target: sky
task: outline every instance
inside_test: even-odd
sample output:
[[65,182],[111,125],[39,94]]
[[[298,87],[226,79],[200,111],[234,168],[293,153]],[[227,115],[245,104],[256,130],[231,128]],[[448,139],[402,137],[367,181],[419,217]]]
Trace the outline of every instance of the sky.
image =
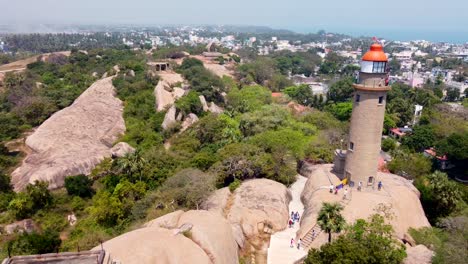
[[310,0],[148,0],[0,0],[0,24],[8,24],[20,27],[31,24],[147,24],[156,25],[183,24],[224,24],[269,26],[275,28],[288,29],[303,33],[321,30],[356,35],[379,36],[391,38],[429,39],[454,40],[461,42],[468,42],[468,0]]

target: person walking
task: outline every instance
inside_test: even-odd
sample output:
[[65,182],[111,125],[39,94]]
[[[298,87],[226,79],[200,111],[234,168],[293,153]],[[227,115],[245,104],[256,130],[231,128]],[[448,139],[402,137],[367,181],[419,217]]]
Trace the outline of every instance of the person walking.
[[297,249],[299,250],[301,245],[302,239],[299,239],[298,243],[297,241]]
[[334,187],[332,183],[329,188],[329,191],[332,195]]
[[294,240],[292,237],[290,243],[290,248],[293,248],[294,246]]
[[347,187],[344,191],[343,199],[345,199],[343,200],[347,199],[347,196],[348,192]]
[[289,225],[289,228],[292,228],[293,224],[294,223],[292,219],[289,219],[289,223],[288,221]]
[[381,180],[380,182],[379,180],[378,187],[379,192],[380,191],[383,185]]
[[312,240],[314,240],[316,235],[315,233],[315,229],[313,229],[312,232]]
[[362,186],[362,182],[360,181],[359,180],[358,187],[358,191],[361,191]]

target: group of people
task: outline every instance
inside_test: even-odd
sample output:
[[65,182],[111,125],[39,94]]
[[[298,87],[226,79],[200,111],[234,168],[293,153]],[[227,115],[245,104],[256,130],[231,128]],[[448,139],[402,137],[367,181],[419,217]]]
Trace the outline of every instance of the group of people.
[[[296,244],[298,250],[299,249],[300,249],[302,241],[302,239],[299,239]],[[290,248],[293,248],[294,246],[295,241],[293,237],[292,239],[291,237]]]
[[[338,190],[342,188],[342,186],[341,185],[339,186],[330,185],[330,187],[329,192],[331,193],[335,193],[333,194],[338,195]],[[349,189],[345,188],[343,194],[343,199],[347,199],[348,194],[348,190]],[[340,186],[341,188],[339,188]]]
[[[342,184],[336,186],[336,187],[332,184],[331,186],[330,184],[329,192],[331,193],[335,193],[336,196],[338,194],[338,190],[343,187]],[[362,190],[362,181],[359,181],[358,184],[357,190],[360,191]],[[382,189],[383,185],[382,181],[379,181],[378,184],[378,190],[380,191]],[[348,191],[347,192],[347,187],[344,191],[344,194],[343,199],[346,199]]]
[[289,226],[289,228],[292,228],[296,222],[299,222],[300,218],[300,216],[298,211],[296,212],[292,211],[291,214],[291,216],[288,222]]

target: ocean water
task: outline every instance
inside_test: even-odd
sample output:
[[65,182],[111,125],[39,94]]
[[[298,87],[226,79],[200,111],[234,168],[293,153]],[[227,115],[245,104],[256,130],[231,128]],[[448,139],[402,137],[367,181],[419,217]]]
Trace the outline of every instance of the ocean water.
[[[468,43],[468,28],[464,31],[454,31],[453,29],[441,30],[435,30],[403,29],[385,29],[377,28],[373,29],[347,28],[339,28],[327,29],[323,29],[330,32],[340,33],[357,37],[362,36],[375,37],[397,41],[424,40],[435,42],[446,42],[460,44]],[[317,32],[320,29],[310,28],[291,28],[291,29],[301,33]]]

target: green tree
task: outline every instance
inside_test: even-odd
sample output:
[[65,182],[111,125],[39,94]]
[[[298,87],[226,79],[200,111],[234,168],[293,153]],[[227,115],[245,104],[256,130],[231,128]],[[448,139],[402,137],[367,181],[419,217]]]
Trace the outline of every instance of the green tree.
[[327,105],[324,110],[330,113],[336,118],[341,121],[349,121],[351,117],[353,106],[352,102],[339,102],[341,103]]
[[194,91],[190,91],[188,94],[176,100],[175,105],[178,111],[179,110],[185,116],[191,113],[193,113],[197,115],[200,115],[203,111],[203,107],[200,101],[198,93]]
[[12,255],[29,255],[38,254],[53,253],[57,252],[62,242],[60,238],[58,233],[46,230],[43,234],[35,232],[31,233],[25,233],[21,234],[16,238],[6,243],[4,250],[8,252]]
[[334,102],[342,102],[349,101],[354,91],[353,85],[354,81],[352,77],[348,77],[343,79],[342,79],[332,84],[329,89],[327,97],[328,99]]
[[69,195],[77,196],[82,197],[91,197],[93,194],[92,184],[93,184],[92,180],[90,179],[85,175],[79,175],[75,176],[67,177],[65,179],[65,187]]
[[460,90],[456,88],[449,88],[448,90],[447,88],[446,101],[453,102],[457,101],[460,97]]
[[435,142],[435,134],[432,127],[425,125],[421,125],[423,126],[416,126],[413,128],[413,132],[409,135],[404,137],[402,141],[402,144],[412,150],[417,151],[422,151],[425,149],[433,146]]
[[314,99],[313,95],[312,90],[307,84],[302,84],[304,85],[295,86],[291,86],[284,89],[284,93],[286,94],[294,100],[303,105],[310,106],[313,104],[313,99]]
[[261,86],[247,86],[240,89],[235,88],[228,92],[227,98],[229,105],[229,109],[242,113],[255,111],[261,107],[266,104],[270,104],[272,99],[271,92],[267,89]]
[[328,203],[324,202],[319,212],[317,219],[317,223],[321,228],[323,230],[328,234],[328,242],[331,243],[332,239],[332,233],[338,233],[342,231],[346,223],[345,219],[341,214],[342,209],[343,211],[343,206],[338,203]]
[[436,150],[439,155],[447,155],[449,159],[453,160],[462,161],[468,159],[468,132],[453,133],[447,137],[437,142],[436,146]]
[[364,263],[368,264],[389,263],[397,264],[402,262],[406,255],[404,245],[393,238],[393,229],[391,225],[385,223],[384,218],[379,215],[372,215],[368,221],[362,219],[358,219],[355,224],[347,228],[344,234],[338,237],[335,241],[321,246],[320,250],[314,249],[310,250],[305,261],[306,264],[318,264],[347,263],[353,264]]
[[422,176],[426,175],[431,172],[432,167],[432,163],[430,159],[421,154],[417,153],[413,153],[397,149],[392,152],[392,160],[388,163],[387,167],[391,172],[402,176],[411,179],[415,179]]
[[390,137],[383,140],[382,141],[382,147],[381,145],[382,150],[386,152],[396,149],[397,145],[396,141]]
[[437,171],[427,176],[429,183],[429,188],[432,193],[433,201],[435,205],[436,209],[440,215],[448,215],[455,210],[457,206],[461,203],[462,199],[462,193],[456,182],[448,178],[447,174],[443,173],[439,171]]
[[8,207],[8,211],[13,214],[13,216],[17,219],[22,219],[26,218],[30,216],[34,213],[34,204],[32,200],[27,194],[23,193],[18,193],[9,203]]
[[34,205],[34,209],[37,210],[47,207],[51,205],[53,201],[52,196],[49,190],[48,189],[48,183],[44,181],[37,181],[33,184],[27,184],[25,192],[30,199],[31,199]]
[[10,177],[9,176],[2,173],[0,173],[0,193],[4,193],[11,192],[12,190],[12,186],[10,181]]
[[99,224],[106,227],[110,227],[114,226],[122,221],[126,216],[128,212],[125,212],[125,205],[116,197],[112,195],[106,190],[102,190],[97,192],[97,193],[93,198],[93,205],[89,208],[90,216]]
[[215,190],[216,190],[215,185],[216,178],[211,174],[203,172],[197,169],[189,168],[180,171],[166,180],[162,188],[163,192],[167,192],[179,205],[189,208],[195,208],[198,210],[202,202]]
[[140,150],[136,150],[136,151],[132,153],[128,153],[128,154],[121,158],[117,159],[116,165],[118,169],[120,172],[125,174],[133,181],[139,180],[140,181],[142,180],[143,172],[143,170],[147,163]]

